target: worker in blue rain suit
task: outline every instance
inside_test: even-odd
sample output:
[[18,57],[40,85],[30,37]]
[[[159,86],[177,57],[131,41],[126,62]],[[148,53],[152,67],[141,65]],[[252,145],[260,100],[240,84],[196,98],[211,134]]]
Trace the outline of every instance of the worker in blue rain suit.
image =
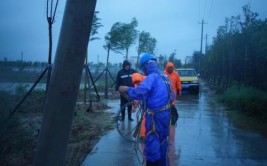
[[145,103],[145,107],[146,112],[145,116],[146,120],[145,126],[146,130],[145,145],[144,153],[146,158],[146,166],[163,166],[167,165],[167,157],[168,139],[170,123],[170,110],[171,104],[174,99],[174,94],[172,90],[171,84],[167,76],[159,69],[156,59],[153,55],[149,54],[144,54],[140,60],[140,68],[147,77],[140,83],[138,87],[134,88],[135,87],[120,86],[119,89],[120,92],[127,92],[131,99],[143,101]]

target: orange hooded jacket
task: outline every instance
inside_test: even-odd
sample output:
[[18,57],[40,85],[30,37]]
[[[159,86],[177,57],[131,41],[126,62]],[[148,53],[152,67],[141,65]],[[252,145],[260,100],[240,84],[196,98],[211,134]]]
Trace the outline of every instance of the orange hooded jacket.
[[[165,72],[164,70],[165,73],[169,78],[172,84],[172,87],[176,97],[177,94],[177,91],[181,91],[182,89],[180,77],[178,73],[176,71],[174,66],[172,62],[168,62],[165,68]],[[173,68],[173,72],[172,73],[168,73],[168,69],[169,67]],[[175,104],[176,100],[174,100],[173,104]]]
[[[141,82],[145,79],[145,75],[144,77],[143,75],[138,73],[134,73],[132,76],[132,82],[134,85],[134,87],[137,87],[140,83]],[[141,124],[141,137],[144,138],[145,138],[145,131],[146,133],[145,124],[145,117],[143,117]],[[132,105],[136,108],[138,104],[138,102],[134,102],[134,105]]]
[[134,73],[132,76],[132,82],[134,85],[134,87],[137,87],[141,81],[142,82],[145,78],[145,76],[141,75],[143,74],[138,73]]

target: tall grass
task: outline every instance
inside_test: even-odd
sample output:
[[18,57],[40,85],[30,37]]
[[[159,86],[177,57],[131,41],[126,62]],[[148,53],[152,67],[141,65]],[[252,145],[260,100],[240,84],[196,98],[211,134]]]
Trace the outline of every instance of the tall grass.
[[26,93],[28,87],[20,86],[15,89],[15,94],[14,92],[0,91],[0,161],[1,165],[28,165],[32,162],[30,158],[33,156],[36,137],[36,125],[38,125],[34,117],[41,115],[43,103],[44,95],[44,91],[33,91],[30,95],[19,108],[15,114],[10,119],[9,117],[11,112]]
[[262,91],[254,87],[241,85],[242,86],[238,86],[236,85],[231,87],[227,90],[221,95],[219,97],[219,101],[223,102],[230,106],[243,112],[250,115],[261,116],[267,117],[267,92]]
[[14,100],[12,95],[11,94],[11,93],[4,91],[0,91],[0,162],[4,164],[6,159],[5,159],[7,152],[8,154],[11,149],[10,146],[15,146],[13,145],[17,143],[16,137],[13,137],[11,132],[9,131],[11,130],[18,127],[19,121],[19,119],[18,118],[14,118],[10,120],[8,120],[8,117],[12,109],[14,104]]

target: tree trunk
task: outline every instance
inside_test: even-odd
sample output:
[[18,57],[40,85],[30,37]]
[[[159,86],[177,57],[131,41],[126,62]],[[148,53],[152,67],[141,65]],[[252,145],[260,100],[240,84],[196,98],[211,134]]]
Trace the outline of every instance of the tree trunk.
[[52,69],[52,62],[51,64],[52,58],[52,44],[53,46],[52,39],[52,26],[53,22],[51,17],[48,18],[48,22],[49,38],[49,46],[48,61],[48,71],[47,75],[46,88],[46,96],[47,94],[49,85],[51,77]]
[[89,87],[89,80],[87,76],[86,69],[86,68],[88,64],[88,57],[87,59],[88,55],[88,51],[85,58],[84,71],[85,71],[84,74],[84,104],[86,104],[87,98],[87,91],[89,88],[87,90],[87,83]]
[[140,55],[139,52],[137,56],[136,69],[138,69],[139,65],[139,57]]
[[128,60],[128,52],[129,48],[126,48],[126,60]]
[[80,82],[89,38],[96,2],[96,0],[67,0],[59,41],[56,54],[54,66],[45,104],[43,120],[40,133],[38,140],[37,150],[34,161],[34,166],[48,166],[52,165],[56,166],[60,166],[64,165],[64,160],[68,142],[68,138],[70,133],[73,116]]
[[105,76],[105,97],[107,100],[108,96],[108,66],[109,58],[110,48],[109,46],[108,51],[106,63]]

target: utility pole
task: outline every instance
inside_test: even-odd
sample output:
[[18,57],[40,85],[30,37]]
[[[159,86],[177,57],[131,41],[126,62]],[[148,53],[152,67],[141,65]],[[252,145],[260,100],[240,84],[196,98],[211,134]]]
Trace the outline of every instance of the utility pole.
[[207,41],[208,35],[206,33],[205,40],[205,55],[207,52],[207,46],[208,48]]
[[201,56],[202,55],[202,51],[203,37],[203,25],[208,23],[204,23],[204,19],[203,18],[201,23],[198,24],[202,24],[201,29],[201,39],[200,52]]
[[203,25],[208,23],[204,23],[204,19],[202,19],[201,25],[202,23],[201,30],[201,41],[200,50],[199,61],[199,74],[201,71],[200,70],[201,66],[201,62],[200,61],[201,61],[202,51],[203,37]]
[[82,74],[83,67],[86,55],[92,22],[96,4],[96,0],[67,0],[63,18],[59,40],[56,53],[54,65],[45,103],[43,119],[37,145],[37,149],[33,164],[35,166],[60,166],[64,165],[65,155],[68,143],[69,134],[70,134],[76,101]]

